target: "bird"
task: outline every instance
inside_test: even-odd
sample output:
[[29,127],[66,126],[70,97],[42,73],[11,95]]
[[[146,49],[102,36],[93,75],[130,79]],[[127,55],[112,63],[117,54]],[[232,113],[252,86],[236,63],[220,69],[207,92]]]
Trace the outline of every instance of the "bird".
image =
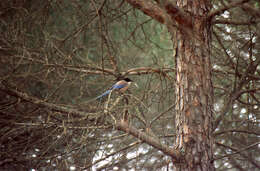
[[108,90],[104,92],[104,93],[94,99],[99,99],[107,95],[112,92],[112,91],[117,90],[122,93],[124,93],[129,87],[133,81],[131,79],[127,78],[123,79],[117,82]]

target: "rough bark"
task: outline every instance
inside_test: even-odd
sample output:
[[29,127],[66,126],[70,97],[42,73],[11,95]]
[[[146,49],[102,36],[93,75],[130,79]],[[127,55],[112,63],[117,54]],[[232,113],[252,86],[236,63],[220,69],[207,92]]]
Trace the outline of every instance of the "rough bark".
[[176,146],[183,154],[185,159],[182,163],[174,166],[176,170],[197,170],[210,171],[214,170],[213,162],[211,162],[213,157],[212,148],[211,126],[212,120],[212,109],[213,101],[212,99],[213,95],[212,91],[211,74],[210,51],[210,36],[211,32],[210,28],[210,24],[206,16],[207,16],[210,6],[209,1],[193,0],[177,0],[177,6],[185,10],[190,16],[188,20],[182,19],[182,22],[187,22],[182,30],[181,24],[177,30],[173,39],[175,52],[176,68],[176,129],[177,133]]

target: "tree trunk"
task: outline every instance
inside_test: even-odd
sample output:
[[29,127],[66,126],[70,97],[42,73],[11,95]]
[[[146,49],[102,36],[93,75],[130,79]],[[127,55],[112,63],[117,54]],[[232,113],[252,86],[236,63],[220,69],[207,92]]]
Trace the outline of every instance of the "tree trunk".
[[176,142],[176,148],[180,150],[184,156],[184,161],[179,164],[174,164],[175,170],[197,170],[210,171],[214,170],[213,160],[211,131],[212,127],[212,112],[213,98],[211,78],[210,47],[210,34],[211,36],[210,23],[206,18],[210,5],[207,0],[177,0],[177,6],[182,9],[190,15],[189,20],[184,21],[183,25],[176,19],[179,24],[179,28],[175,32],[173,39],[175,53],[176,67],[176,131],[177,135]]

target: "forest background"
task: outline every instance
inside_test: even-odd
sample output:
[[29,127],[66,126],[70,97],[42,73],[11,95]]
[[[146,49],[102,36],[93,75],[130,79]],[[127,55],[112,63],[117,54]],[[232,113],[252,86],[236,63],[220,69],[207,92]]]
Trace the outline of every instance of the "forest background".
[[[210,117],[210,122],[207,128],[209,139],[206,138],[205,148],[213,151],[208,160],[201,160],[198,165],[214,165],[215,170],[260,170],[260,45],[260,4],[258,0],[206,0],[199,4],[192,4],[190,0],[176,1],[142,0],[144,1],[126,0],[6,0],[0,2],[0,150],[0,170],[172,170],[183,167],[191,170],[196,164],[195,158],[190,164],[189,146],[200,141],[194,138],[195,142],[182,140],[181,130],[186,130],[179,122],[187,116],[182,117],[179,105],[182,98],[178,93],[178,76],[181,72],[177,61],[182,52],[176,51],[178,42],[196,42],[195,22],[186,26],[188,18],[205,17],[209,46],[198,45],[194,52],[204,53],[204,49],[210,54],[206,57],[211,61],[200,64],[205,67],[212,83],[212,95],[209,91]],[[111,87],[115,81],[129,76],[139,87],[132,86],[124,95],[114,92],[107,98],[100,100],[92,100]],[[207,15],[196,16],[192,11],[192,5],[196,10],[201,5],[205,5],[200,9],[206,9]],[[187,131],[193,137],[197,133]],[[187,95],[192,94],[192,90],[188,90]],[[196,67],[189,69],[196,72]],[[191,121],[196,121],[197,114]],[[205,118],[199,117],[203,123]],[[179,40],[186,36],[185,41]]]

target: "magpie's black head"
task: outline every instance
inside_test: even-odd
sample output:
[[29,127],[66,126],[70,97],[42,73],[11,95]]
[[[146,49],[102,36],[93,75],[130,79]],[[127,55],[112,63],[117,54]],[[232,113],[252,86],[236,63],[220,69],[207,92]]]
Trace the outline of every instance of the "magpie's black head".
[[124,78],[126,79],[122,79],[125,80],[127,82],[134,82],[130,79],[128,78]]

